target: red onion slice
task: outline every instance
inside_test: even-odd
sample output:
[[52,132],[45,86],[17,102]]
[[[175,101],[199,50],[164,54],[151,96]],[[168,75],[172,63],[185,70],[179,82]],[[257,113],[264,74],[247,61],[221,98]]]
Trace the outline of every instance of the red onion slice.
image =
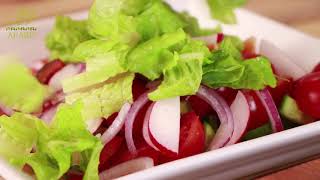
[[125,122],[125,118],[130,109],[131,105],[129,103],[125,103],[122,107],[118,115],[113,122],[109,128],[105,131],[101,137],[101,140],[103,144],[107,144],[109,142],[116,136],[123,126]]
[[53,75],[51,79],[49,81],[48,85],[54,89],[56,91],[58,91],[62,89],[62,82],[63,80],[71,77],[80,73],[84,70],[84,65],[82,64],[70,64],[64,67],[59,71]]
[[217,113],[221,123],[219,128],[210,145],[210,149],[212,150],[220,148],[226,145],[230,139],[232,135],[233,131],[233,117],[230,108],[227,103],[220,95],[215,92],[215,90],[204,86],[201,86],[196,95],[205,101],[212,106],[212,107]]
[[0,104],[0,108],[3,112],[4,113],[6,114],[4,115],[10,116],[14,113],[14,109],[13,111],[12,109],[7,107],[2,104]]
[[86,121],[87,129],[92,133],[96,132],[96,131],[100,126],[102,124],[103,120],[104,119],[100,118],[98,119],[88,120]]
[[262,102],[267,112],[270,119],[270,120],[271,125],[274,133],[279,132],[284,130],[283,126],[279,113],[271,95],[269,91],[268,91],[266,87],[265,89],[260,91],[256,91],[256,93]]
[[148,109],[146,113],[143,125],[143,136],[148,145],[155,149],[155,150],[159,151],[159,150],[152,142],[149,132],[149,125],[150,115],[152,111],[152,109],[154,105],[154,103],[152,103]]
[[125,138],[127,143],[128,149],[131,153],[136,154],[136,147],[134,143],[133,136],[133,125],[136,117],[141,108],[149,101],[148,98],[148,92],[142,94],[132,105],[125,119]]
[[59,104],[57,104],[44,111],[40,117],[40,119],[42,119],[46,124],[50,125],[53,119],[53,118],[55,115]]
[[146,157],[143,157],[139,158],[125,162],[114,167],[106,170],[99,174],[100,179],[106,180],[109,179],[113,179],[118,178],[122,176],[128,175],[132,173],[154,167],[154,163],[152,158]]

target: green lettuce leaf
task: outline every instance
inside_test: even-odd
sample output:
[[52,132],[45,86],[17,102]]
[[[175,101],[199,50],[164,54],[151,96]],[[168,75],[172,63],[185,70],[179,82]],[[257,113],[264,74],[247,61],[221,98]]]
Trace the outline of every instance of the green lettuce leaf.
[[170,50],[176,45],[186,40],[186,35],[183,30],[179,29],[178,31],[171,33],[166,33],[160,37],[156,37],[145,42],[140,44],[131,51],[128,55],[126,61],[122,64],[126,65],[129,71],[139,73],[152,80],[159,78],[162,73],[165,69],[169,69],[177,64],[173,59],[173,54]]
[[90,177],[92,179],[98,179],[98,165],[96,161],[96,156],[100,153],[102,144],[99,139],[95,137],[86,129],[86,125],[81,114],[83,107],[82,103],[76,103],[72,105],[68,105],[64,104],[59,106],[51,127],[48,127],[42,123],[36,123],[36,130],[39,134],[39,137],[37,141],[36,152],[29,155],[26,159],[26,163],[30,165],[34,170],[38,179],[40,180],[51,179],[58,179],[64,175],[69,169],[71,165],[72,154],[85,151],[93,151],[91,158],[94,159],[90,162],[88,162],[88,172],[92,173]]
[[[80,74],[64,80],[62,83],[64,92],[68,93],[84,89],[104,82],[110,78],[115,76],[118,74],[126,72],[126,71],[121,64],[124,60],[129,48],[125,45],[121,44],[116,44],[115,46],[113,42],[109,42],[106,44],[102,44],[100,40],[95,40],[90,42],[82,46],[95,46],[95,48],[90,50],[84,50],[81,56],[86,59],[86,72]],[[113,44],[112,49],[109,49]],[[98,44],[94,45],[94,42]],[[109,51],[104,51],[108,49]],[[80,53],[77,54],[80,55]]]
[[37,119],[29,115],[24,114],[20,113],[16,113],[10,117],[4,116],[0,116],[0,156],[1,156],[8,160],[11,164],[20,168],[24,165],[25,156],[27,156],[35,144],[37,140],[38,135],[36,131],[34,131],[35,127],[35,121]]
[[2,56],[0,59],[2,65],[0,68],[0,82],[2,85],[0,89],[0,103],[6,106],[19,111],[27,113],[35,112],[41,110],[43,102],[48,95],[48,88],[39,83],[37,79],[32,75],[29,69],[19,62],[18,58],[7,56]]
[[132,102],[132,83],[134,78],[134,74],[130,73],[125,73],[109,80],[103,85],[99,88],[97,88],[83,92],[72,93],[66,97],[66,102],[70,104],[79,101],[83,102],[84,108],[82,112],[82,115],[85,120],[91,120],[103,117],[107,117],[115,112],[119,111],[123,104],[127,102]]
[[224,23],[229,24],[235,24],[236,22],[236,17],[234,13],[234,10],[239,7],[243,6],[246,2],[248,0],[207,0],[207,2],[209,6],[211,14],[213,18],[218,20]]
[[195,94],[198,90],[201,82],[203,70],[202,72],[202,65],[204,60],[210,56],[210,52],[203,42],[199,41],[190,40],[180,51],[180,55],[176,52],[174,58],[176,59],[177,65],[169,69],[164,70],[164,79],[160,86],[156,90],[152,92],[148,95],[151,100],[155,101],[159,100],[178,96],[182,96]]
[[47,47],[50,51],[50,58],[53,59],[58,59],[62,60],[66,62],[79,62],[79,60],[75,60],[72,55],[74,50],[79,44],[92,38],[87,31],[87,21],[85,20],[77,21],[65,16],[58,16],[57,15],[55,24],[53,30],[47,35],[46,40],[46,45]]
[[109,39],[135,45],[139,39],[139,35],[136,30],[137,25],[135,20],[133,16],[135,13],[140,11],[140,7],[141,0],[139,2],[135,2],[131,1],[131,4],[138,7],[128,7],[125,1],[121,0],[117,1],[111,0],[96,0],[92,6],[89,13],[88,26],[89,33],[94,37],[98,39]]
[[141,36],[143,41],[145,41],[155,37],[160,36],[166,33],[171,33],[176,31],[181,28],[185,27],[186,25],[182,18],[179,15],[179,14],[173,11],[170,6],[165,3],[161,1],[156,1],[156,2],[152,4],[152,6],[143,12],[143,13],[136,17],[137,25],[137,30]]
[[183,29],[184,29],[184,31],[193,37],[201,36],[205,36],[215,34],[221,32],[221,27],[219,26],[216,27],[218,28],[208,29],[202,29],[199,24],[197,19],[189,14],[188,12],[181,12],[183,13],[179,13],[180,18],[183,20],[186,25],[185,26]]
[[220,50],[214,51],[210,59],[212,62],[203,66],[203,75],[202,82],[207,85],[215,88],[222,87],[228,87],[236,89],[249,89],[258,90],[262,89],[267,86],[275,87],[277,82],[272,70],[271,65],[267,58],[263,57],[259,57],[252,59],[247,60],[243,60],[240,52],[237,48],[235,44],[231,42],[231,39],[226,39],[220,44]]

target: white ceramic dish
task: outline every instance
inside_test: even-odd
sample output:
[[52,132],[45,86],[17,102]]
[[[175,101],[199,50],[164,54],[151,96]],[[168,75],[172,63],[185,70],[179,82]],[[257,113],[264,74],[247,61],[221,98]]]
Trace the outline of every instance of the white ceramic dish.
[[[243,143],[238,144],[214,151],[205,153],[163,165],[144,171],[123,177],[122,179],[195,179],[232,179],[242,177],[253,174],[300,160],[320,153],[320,122],[316,122],[308,125],[303,126]],[[304,69],[310,71],[314,65],[320,61],[320,40],[316,39],[268,19],[249,12],[245,10],[237,10],[238,21],[238,25],[232,26],[223,26],[225,33],[238,35],[242,38],[246,38],[252,36],[269,40],[288,54],[294,62]],[[54,17],[32,22],[28,24],[38,29],[32,38],[24,39],[18,38],[14,39],[10,38],[8,32],[5,27],[0,29],[0,54],[7,53],[12,53],[20,55],[29,65],[32,61],[47,57],[48,53],[44,44],[44,38],[47,32],[49,32],[54,22]],[[192,14],[199,18],[201,25],[205,27],[212,27],[217,24],[210,18],[208,10],[205,4],[205,0],[167,0],[178,10],[187,10]],[[81,19],[87,17],[87,12],[81,12],[70,15],[74,18]],[[0,160],[0,165],[4,163]],[[7,177],[3,173],[2,176]]]

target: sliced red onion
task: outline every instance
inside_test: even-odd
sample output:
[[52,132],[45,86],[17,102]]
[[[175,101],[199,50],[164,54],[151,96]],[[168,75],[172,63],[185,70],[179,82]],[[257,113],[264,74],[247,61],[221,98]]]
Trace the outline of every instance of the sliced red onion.
[[159,150],[153,143],[150,136],[149,131],[149,125],[150,115],[152,111],[152,109],[154,105],[154,103],[152,103],[148,109],[146,113],[143,125],[143,136],[148,145],[155,149],[155,150],[159,151]]
[[107,144],[109,142],[116,136],[123,126],[125,122],[125,118],[130,109],[131,105],[129,103],[125,103],[122,107],[118,115],[113,122],[109,128],[105,131],[101,137],[101,140],[103,144]]
[[132,105],[125,119],[125,136],[128,148],[128,149],[131,153],[136,154],[136,147],[134,143],[133,136],[133,125],[137,115],[140,110],[148,101],[148,92],[147,92],[143,94],[132,104]]
[[10,116],[14,113],[14,109],[13,111],[12,109],[7,107],[2,104],[0,104],[0,109],[6,114],[4,115]]
[[97,119],[89,120],[86,121],[87,127],[88,130],[92,133],[96,132],[96,131],[100,126],[103,121],[103,119],[101,118]]
[[217,38],[218,40],[217,35],[218,34],[215,34],[207,36],[195,37],[191,39],[203,41],[206,42],[206,43],[211,45],[212,44],[217,44]]
[[154,167],[154,163],[152,158],[146,157],[143,157],[139,158],[125,162],[114,167],[106,170],[99,174],[100,179],[106,180],[109,179],[113,179],[133,173],[150,168]]
[[212,108],[216,111],[221,122],[216,134],[213,139],[210,145],[210,149],[212,150],[220,148],[226,145],[230,139],[232,135],[233,131],[233,117],[230,108],[227,103],[220,95],[215,92],[215,90],[201,85],[196,95],[211,105]]
[[294,80],[298,79],[306,74],[306,71],[292,61],[288,55],[286,54],[272,43],[266,40],[262,40],[260,43],[260,51],[259,53],[269,58],[270,61],[274,66],[277,72],[280,75],[286,78],[290,78],[291,76]]
[[266,87],[265,89],[260,91],[256,91],[256,93],[260,99],[264,106],[268,114],[273,131],[274,133],[279,132],[284,130],[283,126],[279,113],[271,95],[269,91],[268,91]]
[[42,69],[44,65],[48,63],[48,61],[46,60],[39,60],[34,62],[30,65],[32,66],[28,66],[34,71],[37,72],[41,69]]
[[40,119],[42,119],[46,124],[50,125],[53,119],[53,118],[55,115],[59,104],[57,104],[48,109],[44,112],[42,114],[40,117]]
[[160,80],[154,80],[156,81],[152,81],[146,84],[146,87],[150,90],[154,90],[163,82]]
[[84,65],[82,64],[69,64],[53,75],[48,84],[51,87],[56,91],[58,91],[62,89],[62,81],[65,79],[69,78],[82,72],[84,68]]

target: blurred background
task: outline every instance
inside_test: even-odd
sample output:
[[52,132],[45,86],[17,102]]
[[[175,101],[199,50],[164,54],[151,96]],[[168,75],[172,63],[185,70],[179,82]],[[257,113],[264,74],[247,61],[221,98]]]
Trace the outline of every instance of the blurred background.
[[[286,24],[316,37],[320,37],[320,0],[247,0],[249,1],[246,7],[248,9]],[[0,26],[37,18],[50,16],[60,14],[82,10],[89,8],[93,0],[0,0]]]

